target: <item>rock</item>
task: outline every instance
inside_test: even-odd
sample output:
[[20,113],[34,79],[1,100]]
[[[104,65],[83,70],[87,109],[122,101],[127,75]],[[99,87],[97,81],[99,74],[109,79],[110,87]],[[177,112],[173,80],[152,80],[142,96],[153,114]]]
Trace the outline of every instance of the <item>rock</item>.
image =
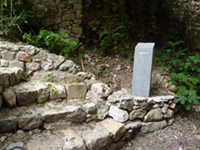
[[46,61],[42,61],[42,65],[41,65],[44,70],[46,71],[53,70],[54,69],[54,65],[52,60],[48,59]]
[[163,101],[166,102],[167,102],[174,99],[176,97],[171,95],[167,95],[165,96],[160,96]]
[[1,84],[0,86],[0,94],[1,94],[3,90],[3,86]]
[[118,150],[123,147],[126,143],[126,141],[120,141],[116,143],[112,143],[108,146],[107,147],[108,150]]
[[8,67],[9,65],[9,60],[0,59],[0,66],[4,67]]
[[16,96],[14,92],[13,93],[12,89],[8,88],[10,89],[6,89],[3,93],[2,96],[3,94],[3,99],[4,101],[8,106],[9,107],[11,108],[16,106]]
[[17,59],[20,61],[26,62],[30,62],[31,60],[31,58],[28,54],[28,53],[21,51],[20,50],[17,54]]
[[34,62],[30,62],[32,63],[26,63],[26,69],[33,70],[31,71],[36,71],[40,69],[41,67],[40,63]]
[[176,103],[172,103],[168,106],[173,110],[176,108]]
[[9,74],[7,73],[3,73],[1,76],[1,77],[3,80],[3,87],[8,87],[9,85]]
[[[14,85],[15,83],[15,72],[8,69],[3,69],[5,70],[2,70],[4,73],[4,74],[8,74],[9,81],[9,85]],[[0,70],[1,72],[1,69]]]
[[112,103],[119,102],[121,99],[122,94],[121,91],[117,91],[119,92],[113,92],[112,95],[108,96],[107,100],[108,98],[108,102]]
[[4,142],[7,138],[7,136],[2,136],[0,139],[1,142]]
[[164,104],[163,108],[162,109],[162,113],[166,114],[169,106],[168,104]]
[[162,108],[164,106],[164,102],[160,102],[162,103],[154,104],[152,108],[154,109],[158,108]]
[[48,86],[45,85],[40,83],[36,83],[36,85],[34,85],[34,86],[38,93],[37,103],[43,103],[49,100],[50,94]]
[[0,94],[0,109],[2,107],[3,103],[2,96]]
[[24,62],[13,60],[15,61],[10,61],[9,64],[10,69],[11,68],[15,67],[22,68],[20,69],[25,70],[24,63]]
[[91,92],[95,94],[100,97],[107,97],[111,94],[112,90],[105,84],[103,83],[96,83],[92,85],[91,88]]
[[3,51],[2,54],[2,59],[9,60],[14,60],[15,58],[16,53],[14,52],[7,51]]
[[64,132],[65,137],[64,138],[65,144],[63,148],[63,150],[84,150],[86,149],[84,144],[83,141],[80,136],[78,136],[75,132],[70,129],[67,129],[61,132]]
[[15,67],[10,69],[10,70],[14,71],[15,75],[15,80],[18,81],[22,78],[23,74],[23,70],[21,68]]
[[24,48],[27,53],[32,56],[39,52],[39,49],[38,49],[31,45],[26,45]]
[[174,113],[175,112],[170,109],[169,110],[168,108],[167,113],[164,114],[164,118],[169,118],[173,117]]
[[29,114],[21,116],[19,120],[18,119],[18,124],[19,128],[20,128],[24,130],[32,130],[37,128],[41,126],[43,122],[41,117],[39,116],[41,115],[32,114]]
[[162,110],[159,108],[155,109],[153,109],[148,112],[144,118],[145,123],[146,122],[155,121],[159,121],[163,119],[163,117]]
[[66,98],[66,91],[64,86],[62,85],[58,85],[50,84],[50,88],[49,86],[50,92],[50,100],[52,100]]
[[172,118],[168,119],[167,120],[167,125],[169,126],[173,125],[175,119],[174,118],[173,116]]
[[109,112],[108,113],[109,107],[105,105],[101,105],[101,107],[98,103],[97,107],[97,111],[98,119],[102,120],[105,119]]
[[117,103],[117,105],[118,107],[129,111],[133,110],[133,100],[124,100]]
[[142,102],[140,102],[138,103],[141,109],[150,110],[151,110],[154,104],[152,103]]
[[18,104],[21,105],[29,105],[35,103],[36,103],[38,95],[38,93],[36,89],[31,85],[27,84],[25,84],[19,87],[17,87],[17,89],[15,91],[17,98]]
[[79,106],[66,106],[64,107],[59,109],[46,111],[42,114],[42,117],[45,122],[55,122],[62,119],[65,120],[76,122],[81,122],[85,120],[86,120],[86,114],[83,109]]
[[129,115],[129,119],[132,120],[140,118],[141,119],[145,116],[147,111],[142,109],[136,109],[138,110],[133,110]]
[[24,145],[24,143],[22,142],[15,142],[17,143],[13,143],[9,144],[8,148],[7,146],[5,150],[12,150],[18,148],[23,149]]
[[143,133],[148,133],[160,130],[166,127],[167,126],[167,122],[164,120],[160,122],[155,122],[143,123],[141,130]]
[[[93,130],[88,131],[84,131],[82,135],[83,138],[86,145],[89,150],[98,150],[102,148],[108,144],[110,142],[112,135],[110,132],[100,125],[96,125]],[[99,132],[100,131],[102,132]]]
[[15,117],[11,118],[6,118],[4,119],[0,118],[0,133],[12,131],[16,131],[17,126],[17,122]]
[[90,90],[92,85],[95,83],[98,83],[98,81],[94,79],[88,80],[89,79],[85,79],[84,82],[86,85],[88,90]]
[[132,139],[134,134],[133,133],[134,130],[130,129],[128,130],[127,130],[125,135],[125,139],[131,140]]
[[87,88],[85,84],[83,83],[75,83],[67,85],[66,86],[67,93],[67,97],[68,99],[79,98],[85,98],[86,92],[87,92]]
[[113,142],[116,142],[125,134],[126,130],[124,126],[124,124],[118,122],[111,119],[105,119],[107,120],[102,120],[104,121],[100,122],[100,126],[101,125],[111,133],[112,133],[113,137],[112,135]]
[[82,4],[74,4],[74,9],[82,9],[83,8]]
[[70,60],[66,60],[63,64],[60,65],[59,70],[62,71],[66,71],[74,65],[74,62]]
[[82,79],[90,79],[92,76],[92,74],[85,72],[79,72],[74,76]]
[[111,105],[111,106],[109,110],[109,116],[113,117],[113,119],[119,122],[124,122],[128,120],[128,115],[127,111],[120,109],[118,107]]
[[142,122],[140,120],[136,120],[131,122],[130,122],[125,125],[125,127],[127,130],[130,129],[136,129],[141,127],[142,126]]
[[97,109],[95,104],[93,103],[87,103],[82,106],[82,107],[84,111],[88,114],[96,114],[97,113]]

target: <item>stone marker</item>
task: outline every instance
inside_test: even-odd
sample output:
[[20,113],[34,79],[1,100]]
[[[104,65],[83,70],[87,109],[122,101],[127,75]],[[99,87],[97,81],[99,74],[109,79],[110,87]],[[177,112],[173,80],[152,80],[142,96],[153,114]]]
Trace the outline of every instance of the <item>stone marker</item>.
[[132,89],[132,93],[133,95],[144,96],[149,97],[150,92],[151,76],[152,72],[153,56],[153,52],[155,43],[138,43],[136,47],[135,48],[134,61],[133,76]]

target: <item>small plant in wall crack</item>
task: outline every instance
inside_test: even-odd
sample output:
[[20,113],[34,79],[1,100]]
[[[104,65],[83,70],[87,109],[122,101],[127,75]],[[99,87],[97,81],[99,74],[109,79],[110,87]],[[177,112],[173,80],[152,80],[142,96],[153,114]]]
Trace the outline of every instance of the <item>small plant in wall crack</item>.
[[92,116],[93,120],[96,121],[99,119],[98,115],[96,114]]
[[54,85],[50,85],[50,90],[49,88],[50,92],[50,93],[55,94],[57,91],[56,87]]

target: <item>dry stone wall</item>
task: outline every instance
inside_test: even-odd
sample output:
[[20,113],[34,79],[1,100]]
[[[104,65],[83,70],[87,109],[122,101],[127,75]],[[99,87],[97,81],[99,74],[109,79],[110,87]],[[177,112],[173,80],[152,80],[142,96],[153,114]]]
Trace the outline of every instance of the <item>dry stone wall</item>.
[[[50,54],[30,45],[18,45],[5,42],[0,42],[0,70],[0,133],[2,133],[19,130],[33,130],[41,127],[45,128],[45,125],[49,123],[55,123],[61,121],[80,123],[86,122],[88,124],[94,120],[99,120],[89,132],[83,130],[82,137],[78,137],[74,131],[69,130],[65,133],[74,136],[78,140],[76,144],[68,142],[66,142],[62,149],[67,149],[72,146],[80,146],[82,150],[86,147],[91,150],[106,148],[107,149],[118,149],[127,139],[131,139],[133,135],[136,131],[140,131],[144,133],[152,132],[163,129],[167,126],[172,125],[174,121],[174,115],[176,108],[176,103],[173,102],[174,96],[143,97],[132,95],[124,89],[114,92],[107,85],[96,80],[94,76],[86,72],[79,72],[75,74],[76,70],[76,66],[71,60],[66,60],[61,56]],[[33,80],[15,85],[22,76],[29,76],[28,72],[38,72],[42,70],[55,70],[66,73],[71,73],[74,79],[78,78],[80,82],[68,83],[57,83],[48,81],[48,82],[40,80]],[[73,137],[66,136],[68,139]]]
[[110,1],[83,0],[55,0],[57,1],[49,0],[36,0],[32,8],[32,10],[36,12],[36,19],[32,20],[32,24],[40,28],[42,27],[46,29],[52,30],[56,32],[64,31],[69,34],[63,35],[66,39],[73,41],[79,41],[80,38],[85,39],[85,37],[92,39],[93,42],[95,42],[95,38],[98,38],[101,32],[107,30],[112,30],[119,26],[123,23],[123,20],[126,20],[127,16],[125,14],[123,9],[125,4],[124,4],[123,0],[118,2]]
[[34,6],[33,4],[32,10],[36,12],[36,17],[40,18],[35,23],[35,25],[39,27],[43,27],[47,29],[59,32],[60,31],[64,31],[69,34],[62,35],[66,38],[71,41],[78,41],[82,34],[82,28],[81,26],[83,14],[82,13],[83,6],[82,5],[82,0],[56,0],[36,0]]

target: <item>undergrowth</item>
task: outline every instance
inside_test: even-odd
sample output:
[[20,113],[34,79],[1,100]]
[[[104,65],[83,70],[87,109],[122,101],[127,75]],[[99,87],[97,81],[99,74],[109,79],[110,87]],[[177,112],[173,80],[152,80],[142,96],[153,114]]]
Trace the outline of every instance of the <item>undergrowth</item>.
[[177,102],[181,104],[185,109],[189,110],[191,109],[193,105],[195,105],[199,104],[200,96],[200,66],[200,56],[198,53],[195,55],[189,55],[188,50],[187,48],[182,48],[181,45],[185,42],[183,41],[180,41],[176,42],[168,42],[168,47],[170,48],[162,50],[162,54],[158,54],[158,56],[154,59],[155,65],[156,63],[158,67],[159,66],[160,71],[167,70],[171,73],[171,77],[169,81],[167,82],[171,82],[171,83],[176,85],[176,92],[177,98],[176,96],[175,102]]
[[23,36],[23,40],[28,44],[30,44],[38,47],[45,48],[49,49],[49,51],[56,54],[65,56],[66,58],[70,58],[75,57],[78,55],[78,51],[79,45],[76,41],[68,41],[61,36],[64,34],[68,34],[64,32],[57,33],[51,32],[53,31],[44,30],[40,30],[39,34],[37,35],[33,35],[30,33],[25,33]]

